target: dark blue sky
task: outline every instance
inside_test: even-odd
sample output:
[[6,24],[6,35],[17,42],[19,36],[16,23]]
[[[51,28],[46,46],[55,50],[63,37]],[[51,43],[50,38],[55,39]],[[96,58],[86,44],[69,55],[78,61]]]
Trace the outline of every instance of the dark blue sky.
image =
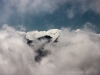
[[[2,27],[3,24],[7,24],[11,26],[16,27],[19,25],[25,26],[24,27],[28,30],[26,31],[35,30],[46,30],[52,28],[56,28],[60,29],[62,27],[71,27],[73,29],[79,28],[83,27],[84,24],[88,22],[89,22],[96,26],[98,29],[99,31],[100,25],[100,14],[98,13],[96,13],[92,10],[87,10],[84,12],[80,12],[83,11],[83,8],[78,8],[83,5],[77,2],[78,3],[74,4],[69,2],[70,3],[65,2],[67,3],[62,3],[62,5],[59,5],[57,9],[51,13],[42,11],[41,9],[37,11],[39,11],[39,13],[35,12],[35,14],[33,11],[29,12],[22,13],[18,12],[17,8],[13,5],[14,6],[10,6],[10,11],[13,10],[10,14],[7,15],[7,20],[5,21],[0,21]],[[3,2],[0,2],[1,5],[0,6],[1,12],[3,12],[5,13],[5,15],[3,13],[4,17],[2,16],[1,15],[1,19],[4,18],[7,13],[4,12],[7,12],[9,10],[5,11],[4,8],[4,6],[8,4],[7,2],[7,4]],[[69,10],[73,11],[68,13]],[[81,5],[76,5],[76,4],[80,4]],[[53,9],[53,8],[54,7],[50,8]],[[26,8],[25,8],[25,9],[29,10]],[[33,10],[36,11],[38,10]],[[71,14],[71,18],[70,16]],[[8,16],[9,15],[11,16]]]

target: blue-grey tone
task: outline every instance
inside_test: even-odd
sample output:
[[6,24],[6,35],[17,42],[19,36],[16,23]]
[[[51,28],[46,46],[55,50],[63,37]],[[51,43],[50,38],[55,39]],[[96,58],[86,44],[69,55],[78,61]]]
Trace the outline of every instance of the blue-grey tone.
[[99,31],[100,25],[100,4],[99,6],[100,0],[68,0],[24,0],[26,1],[22,0],[0,0],[0,26],[4,25],[2,24],[7,24],[16,28],[20,25],[26,28],[26,31],[35,30],[47,30],[53,28],[57,28],[59,29],[63,27],[69,27],[73,29],[80,28],[82,28],[86,23],[90,23],[96,27],[97,29],[97,31]]

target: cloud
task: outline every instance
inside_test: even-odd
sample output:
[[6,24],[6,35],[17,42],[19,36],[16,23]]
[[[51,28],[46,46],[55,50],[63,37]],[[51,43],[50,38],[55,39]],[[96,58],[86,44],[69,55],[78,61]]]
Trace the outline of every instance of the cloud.
[[17,28],[19,28],[20,31],[25,31],[27,29],[22,25],[18,25]]
[[65,0],[16,0],[18,1],[14,0],[1,0],[0,5],[2,8],[0,8],[0,17],[1,15],[0,23],[5,23],[3,24],[8,23],[9,23],[10,18],[14,17],[15,18],[20,17],[18,18],[23,19],[27,14],[35,16],[37,15],[52,14],[55,10],[59,8],[59,5],[63,4],[67,1]]
[[[61,30],[55,29],[54,29],[47,31],[31,31],[26,33],[26,32],[17,31],[17,30],[7,25],[3,25],[2,29],[0,31],[0,75],[56,75],[54,74],[63,75],[99,75],[100,73],[100,34],[95,33],[95,32],[90,31],[89,32],[87,28],[83,29],[71,30],[67,28],[62,28]],[[36,38],[42,36],[47,35],[47,34],[53,37],[59,36],[57,35],[60,34],[59,38],[57,43],[52,43],[54,42],[49,43],[44,46],[44,50],[46,50],[50,51],[50,54],[42,59],[40,62],[40,63],[35,62],[34,58],[36,54],[35,51],[37,49],[45,42],[41,41],[35,42]],[[31,36],[27,38],[30,39],[30,37],[35,37],[31,40],[35,41],[30,46],[27,44],[26,36]],[[36,33],[37,35],[33,34]]]
[[3,7],[11,9],[11,10],[14,9],[12,10],[16,9],[17,11],[18,12],[23,13],[27,12],[31,12],[35,13],[33,12],[39,13],[43,12],[43,13],[47,12],[51,13],[58,8],[58,5],[65,2],[67,0],[61,0],[63,1],[59,0],[58,1],[56,0],[16,0],[18,1],[14,0],[8,0],[10,1],[6,0],[3,0],[3,1],[5,4],[5,6]]
[[72,18],[75,16],[75,11],[74,13],[73,9],[69,9],[71,10],[67,10],[67,17],[71,19]]
[[100,14],[100,3],[99,5],[100,1],[100,0],[96,0],[95,2],[95,0],[91,0],[90,4],[89,5],[89,9],[90,9],[97,13],[98,14]]
[[67,8],[63,11],[66,11],[66,14],[68,18],[72,18],[77,14],[81,14],[81,15],[88,11],[92,11],[97,14],[100,14],[100,4],[99,6],[100,0],[95,0],[97,1],[93,0],[16,0],[18,1],[14,0],[1,0],[0,5],[0,17],[1,15],[0,23],[6,23],[10,20],[8,19],[15,15],[20,16],[21,18],[27,14],[30,14],[34,16],[38,15],[53,14],[57,9],[58,11],[60,7],[64,5],[67,5],[65,6],[69,5],[72,7],[68,8],[70,7],[65,7]]

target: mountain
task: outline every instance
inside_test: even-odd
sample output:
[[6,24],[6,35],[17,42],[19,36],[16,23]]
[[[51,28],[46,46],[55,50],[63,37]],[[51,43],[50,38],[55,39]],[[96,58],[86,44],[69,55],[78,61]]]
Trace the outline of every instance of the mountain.
[[[50,54],[50,51],[45,49],[45,46],[49,44],[53,44],[58,42],[58,39],[60,35],[61,30],[55,29],[50,29],[52,30],[44,31],[33,31],[25,33],[26,32],[19,32],[20,35],[23,35],[26,40],[28,45],[33,49],[36,54],[35,58],[33,59],[37,62],[40,62],[41,61],[43,57],[45,57]],[[35,45],[38,45],[38,48],[35,48]]]

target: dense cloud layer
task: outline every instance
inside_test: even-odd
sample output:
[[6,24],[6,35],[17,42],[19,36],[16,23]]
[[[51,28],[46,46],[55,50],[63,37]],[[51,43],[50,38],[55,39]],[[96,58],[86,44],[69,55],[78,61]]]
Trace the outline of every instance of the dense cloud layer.
[[[56,30],[52,30],[41,32],[37,31],[37,35],[40,34],[42,35],[36,37],[36,35],[34,35],[35,31],[31,32],[28,32],[28,34],[25,32],[18,31],[15,29],[6,25],[3,25],[2,29],[0,31],[0,75],[100,75],[100,34],[96,34],[96,33],[91,31],[90,29],[89,32],[87,28],[83,29],[71,30],[66,28],[62,28],[61,30],[54,29]],[[49,43],[45,43],[45,39],[41,41],[36,40],[37,37],[43,36],[46,34],[51,35],[53,38],[54,36],[56,31],[58,32],[56,36],[59,38],[57,43],[53,43],[52,41]],[[40,48],[41,48],[42,45],[44,49],[44,51],[46,50],[50,52],[48,55],[43,57],[40,62],[36,62],[34,59],[36,55],[36,53],[35,51]],[[32,39],[28,37],[27,38],[33,40],[33,44],[29,45],[27,43],[26,36],[28,36],[30,35],[30,37],[34,37]],[[53,34],[49,33],[47,33],[51,31],[54,32]],[[60,36],[58,37],[58,33]],[[43,45],[44,43],[46,45]]]

